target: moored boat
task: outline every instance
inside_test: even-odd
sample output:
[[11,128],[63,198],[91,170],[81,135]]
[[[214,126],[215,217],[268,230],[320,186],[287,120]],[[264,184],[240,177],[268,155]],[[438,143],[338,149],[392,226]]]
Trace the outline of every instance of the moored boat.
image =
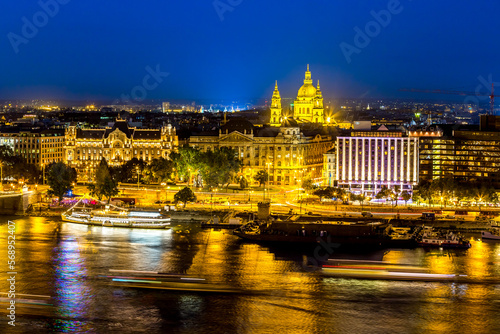
[[62,220],[67,222],[101,226],[114,227],[139,228],[156,229],[162,229],[169,228],[171,219],[169,215],[165,215],[159,211],[149,210],[127,209],[122,208],[112,205],[106,205],[102,208],[95,209],[83,206],[78,206],[79,202],[65,212],[61,214]]
[[496,240],[500,240],[500,229],[496,228],[495,228],[488,231],[482,231],[481,234],[482,239]]
[[410,234],[405,237],[399,236],[395,238],[392,235],[392,228],[391,224],[373,223],[326,222],[321,221],[313,222],[275,222],[250,222],[234,230],[233,234],[241,238],[258,242],[282,243],[295,244],[315,244],[325,242],[337,244],[341,247],[378,248],[384,248],[395,247],[408,248],[416,246],[413,236]]
[[449,231],[445,233],[436,232],[431,228],[425,227],[422,231],[418,239],[418,244],[423,247],[453,248],[459,248],[466,249],[471,247],[471,243],[460,236]]

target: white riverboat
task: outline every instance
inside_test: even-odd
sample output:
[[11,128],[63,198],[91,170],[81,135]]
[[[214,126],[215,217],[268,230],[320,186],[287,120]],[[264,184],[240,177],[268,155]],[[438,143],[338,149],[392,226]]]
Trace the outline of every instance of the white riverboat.
[[171,219],[169,215],[165,215],[160,211],[149,210],[129,209],[121,208],[111,204],[95,209],[84,205],[80,205],[80,200],[72,208],[61,214],[63,221],[91,225],[117,227],[137,228],[158,229],[162,229],[169,228]]
[[490,230],[481,232],[482,239],[499,240],[500,240],[500,229],[498,228],[493,228]]

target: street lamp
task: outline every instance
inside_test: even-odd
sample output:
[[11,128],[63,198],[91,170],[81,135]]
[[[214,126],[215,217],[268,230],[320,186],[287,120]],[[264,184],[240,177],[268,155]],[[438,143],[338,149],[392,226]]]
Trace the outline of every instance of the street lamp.
[[249,200],[251,207],[251,211],[253,207],[252,206],[251,197],[251,193],[252,193],[254,192],[250,190],[249,193]]
[[3,163],[0,163],[0,183],[1,181],[0,186],[0,191],[3,191]]
[[42,185],[45,185],[45,165],[46,164],[42,163]]
[[140,179],[140,176],[139,167],[136,167],[136,169],[138,177],[137,186],[139,191],[140,181],[139,183]]
[[216,193],[217,189],[218,188],[212,189],[211,196],[211,216],[213,220],[213,211],[214,207],[213,200],[213,195],[215,191]]
[[[270,198],[270,193],[269,195],[270,189],[269,190],[270,185],[269,183],[270,173],[270,167],[272,163],[271,162],[267,162],[269,163],[266,163],[268,171],[267,174],[267,184],[268,198]],[[264,200],[265,198],[265,191],[264,193]]]

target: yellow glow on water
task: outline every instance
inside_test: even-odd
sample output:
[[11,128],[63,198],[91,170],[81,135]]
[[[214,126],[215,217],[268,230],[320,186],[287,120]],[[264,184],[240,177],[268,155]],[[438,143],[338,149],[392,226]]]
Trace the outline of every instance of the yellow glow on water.
[[465,258],[465,262],[467,271],[467,275],[472,278],[479,279],[485,279],[488,275],[489,262],[493,260],[489,258],[491,254],[488,245],[480,241],[472,241],[472,246],[470,254]]
[[436,250],[436,253],[427,257],[428,267],[432,273],[445,274],[453,273],[454,266],[453,253],[450,253],[445,250]]

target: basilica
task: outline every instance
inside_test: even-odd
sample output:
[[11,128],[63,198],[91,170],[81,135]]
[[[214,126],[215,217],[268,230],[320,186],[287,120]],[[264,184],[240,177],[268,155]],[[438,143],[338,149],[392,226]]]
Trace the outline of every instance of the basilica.
[[[305,74],[305,78],[303,83],[298,92],[297,97],[294,101],[293,108],[293,118],[300,123],[316,123],[325,124],[325,120],[323,98],[319,83],[319,80],[316,87],[313,84],[310,69],[308,64]],[[273,126],[280,127],[284,119],[283,110],[281,103],[281,99],[277,83],[276,81],[271,103],[271,112],[270,125]]]

